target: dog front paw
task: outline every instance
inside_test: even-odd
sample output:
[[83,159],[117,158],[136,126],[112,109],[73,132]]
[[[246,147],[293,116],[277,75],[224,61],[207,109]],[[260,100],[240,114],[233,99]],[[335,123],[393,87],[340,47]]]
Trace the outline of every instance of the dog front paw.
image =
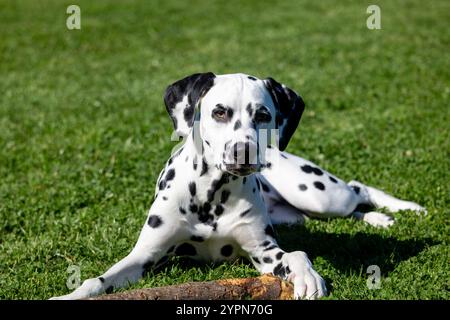
[[85,280],[81,286],[71,293],[66,295],[53,297],[48,300],[72,300],[83,299],[97,295],[103,292],[104,292],[103,286],[101,281],[98,279],[92,278],[94,279],[89,279]]
[[387,228],[393,225],[395,221],[393,217],[390,216],[383,213],[375,212],[369,212],[364,214],[363,220],[367,223],[371,225],[376,227]]
[[327,295],[326,285],[324,279],[314,270],[310,261],[305,253],[300,251],[297,251],[286,254],[284,258],[289,267],[291,272],[288,279],[290,281],[294,284],[294,299],[306,299],[311,300],[318,299]]
[[422,215],[426,215],[428,214],[427,209],[423,207],[416,203],[412,202],[410,202],[410,205],[408,209],[409,210],[416,212],[417,215],[424,214]]

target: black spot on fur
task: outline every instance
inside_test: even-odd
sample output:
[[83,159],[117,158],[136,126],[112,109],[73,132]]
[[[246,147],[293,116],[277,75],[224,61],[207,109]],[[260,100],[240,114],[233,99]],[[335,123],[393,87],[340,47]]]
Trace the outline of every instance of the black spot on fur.
[[274,267],[273,272],[273,274],[282,278],[284,278],[286,276],[286,272],[285,268],[280,262],[278,265]]
[[325,191],[325,186],[322,182],[316,181],[313,183],[316,188],[323,191],[324,189]]
[[330,176],[329,177],[330,181],[332,181],[334,183],[338,183],[338,182],[334,177]]
[[226,203],[230,195],[230,191],[225,189],[225,190],[222,191],[220,202],[223,204]]
[[252,192],[255,193],[256,189],[257,188],[253,188]]
[[218,216],[220,216],[224,211],[224,207],[220,204],[218,204],[215,209],[214,213]]
[[193,117],[195,109],[194,105],[188,105],[183,111],[183,115],[186,122],[190,123],[190,122]]
[[192,204],[189,206],[189,210],[194,213],[198,211],[198,206],[196,204]]
[[202,167],[200,175],[201,176],[207,173],[208,171],[208,166],[206,162],[205,158],[202,158]]
[[215,219],[214,218],[211,214],[207,214],[202,211],[199,211],[199,215],[198,217],[199,221],[206,224],[210,224],[211,220]]
[[159,190],[164,190],[166,186],[166,181],[163,179],[162,178],[159,184]]
[[304,172],[309,174],[310,173],[314,173],[314,174],[319,176],[323,175],[323,171],[319,168],[310,166],[311,165],[305,165],[301,166],[301,168]]
[[276,254],[276,258],[277,260],[281,260],[281,259],[284,254],[285,253],[281,251]]
[[203,242],[204,240],[204,238],[200,236],[198,236],[194,235],[190,237],[191,241],[198,242]]
[[246,110],[248,113],[251,118],[253,114],[253,111],[251,103],[249,103],[246,108]]
[[211,204],[209,202],[205,202],[203,205],[203,212],[205,213],[209,213],[211,209]]
[[221,253],[224,257],[228,257],[231,256],[231,255],[233,251],[233,247],[230,245],[226,245],[221,248]]
[[275,233],[273,227],[271,225],[267,225],[265,229],[265,234],[271,236],[273,238],[275,238]]
[[200,222],[210,224],[210,223],[214,218],[214,216],[208,213],[211,209],[211,206],[209,202],[206,202],[202,205],[204,206],[200,206],[198,212],[198,218]]
[[210,145],[209,141],[205,140],[205,142],[209,147]]
[[105,293],[109,294],[113,292],[114,291],[114,287],[113,286],[109,286],[105,291]]
[[181,214],[186,214],[186,210],[184,208],[180,207],[179,206],[179,210]]
[[256,257],[252,257],[253,261],[259,264],[260,264],[260,260]]
[[103,283],[105,282],[105,279],[102,277],[97,278]]
[[227,116],[229,120],[231,120],[233,116],[234,111],[232,110],[234,109],[228,108],[227,111]]
[[242,217],[246,216],[251,210],[251,209],[252,208],[248,209],[242,212],[240,215]]
[[165,175],[165,180],[168,181],[172,180],[175,176],[175,171],[174,169],[170,169],[169,171],[168,169],[166,176]]
[[360,187],[358,186],[352,186],[353,189],[356,194],[359,194],[360,192]]
[[237,129],[241,128],[241,124],[242,125],[240,120],[237,120],[234,125],[234,131],[239,130]]
[[197,160],[197,156],[195,156],[193,160],[193,166],[194,172],[197,168],[197,164],[198,166]]
[[323,171],[321,169],[314,167],[312,169],[314,173],[315,174],[319,176],[323,175]]
[[150,215],[150,217],[148,219],[148,225],[153,228],[156,228],[162,225],[162,220],[159,216],[155,215]]
[[176,255],[183,256],[193,256],[197,254],[195,247],[188,243],[183,243],[176,248],[175,253]]
[[225,184],[229,182],[229,175],[225,173],[224,173],[221,178],[217,180],[213,180],[212,183],[211,187],[207,192],[207,198],[209,202],[212,202],[214,199],[215,193]]
[[268,257],[264,257],[263,260],[263,262],[268,263],[272,263],[273,262],[272,258]]
[[217,222],[215,222],[214,224],[213,222],[212,228],[213,226],[213,231],[216,231],[217,229],[217,225],[218,227]]
[[258,80],[254,77],[250,76],[246,77],[251,80],[255,81]]
[[306,191],[307,190],[307,186],[305,184],[301,184],[300,183],[299,188],[301,191]]
[[304,165],[300,167],[302,171],[304,171],[305,173],[309,173],[308,174],[313,172],[313,167],[312,167],[309,165]]
[[286,155],[285,157],[285,155],[281,153],[281,157],[285,158],[283,159],[288,159]]
[[266,162],[268,163],[264,166],[269,169],[270,169],[272,165],[272,163],[270,162]]
[[195,182],[190,182],[188,186],[189,190],[190,193],[193,198],[196,194],[196,186]]
[[169,199],[165,196],[164,196],[161,198],[165,201],[167,201]]

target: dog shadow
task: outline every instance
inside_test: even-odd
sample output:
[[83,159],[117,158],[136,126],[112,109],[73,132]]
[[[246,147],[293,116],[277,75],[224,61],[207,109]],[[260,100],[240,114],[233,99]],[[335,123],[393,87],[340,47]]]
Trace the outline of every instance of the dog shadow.
[[[281,225],[275,227],[279,247],[288,252],[295,251],[305,251],[312,262],[317,256],[327,261],[336,269],[346,274],[365,272],[368,266],[374,265],[378,266],[383,274],[386,275],[393,271],[399,263],[417,255],[427,247],[437,244],[436,241],[428,238],[416,239],[398,239],[389,235],[366,232],[346,233],[336,233],[312,230],[300,225],[290,226]],[[205,271],[209,268],[215,268],[222,263],[203,263],[188,258],[180,257],[176,257],[179,265],[184,271],[195,266]],[[331,279],[325,278],[326,283],[332,283]],[[249,261],[244,259],[244,263],[252,264]]]
[[277,226],[278,240],[280,247],[286,251],[305,251],[310,259],[313,260],[317,257],[321,257],[329,262],[334,267],[340,271],[347,273],[360,272],[363,267],[364,272],[369,265],[377,265],[384,275],[394,270],[399,263],[417,255],[427,247],[437,244],[434,240],[428,238],[420,239],[398,239],[389,235],[363,232],[351,233],[330,233],[322,231],[313,231],[303,226],[297,226],[293,227],[285,226]]

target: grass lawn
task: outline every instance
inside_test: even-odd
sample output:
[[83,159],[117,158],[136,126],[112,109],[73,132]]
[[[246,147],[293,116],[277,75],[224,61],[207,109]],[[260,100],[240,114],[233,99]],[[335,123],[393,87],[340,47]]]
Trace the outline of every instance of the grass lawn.
[[[194,72],[212,71],[218,74],[242,72],[262,77],[271,76],[301,93],[307,105],[303,119],[287,150],[314,161],[346,181],[356,179],[425,206],[430,214],[421,217],[409,212],[395,214],[396,224],[388,230],[377,229],[351,219],[308,222],[305,226],[277,228],[284,249],[306,251],[331,290],[328,299],[449,299],[450,276],[449,257],[449,184],[450,4],[447,0],[424,1],[281,1],[179,1],[9,1],[0,1],[0,299],[43,299],[66,293],[67,268],[72,265],[80,266],[82,279],[97,276],[128,253],[136,241],[151,202],[157,177],[175,143],[170,141],[171,122],[161,101],[165,86]],[[243,260],[232,264],[186,266],[175,260],[157,274],[151,274],[133,287],[161,286],[175,283],[257,275],[255,269]],[[66,29],[66,6],[76,3],[81,7],[81,30]],[[381,7],[381,30],[368,30],[366,7],[375,2]],[[366,269],[370,265],[379,265],[382,276],[380,290],[368,290]]]

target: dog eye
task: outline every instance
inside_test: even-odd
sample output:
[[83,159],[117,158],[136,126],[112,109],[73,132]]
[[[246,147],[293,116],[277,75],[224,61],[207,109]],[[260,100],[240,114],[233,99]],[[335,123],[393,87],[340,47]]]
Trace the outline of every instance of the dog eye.
[[254,118],[255,122],[259,123],[261,122],[265,123],[270,122],[272,118],[269,112],[260,110],[258,110],[255,115]]
[[224,106],[220,104],[218,104],[214,110],[212,112],[212,116],[215,120],[220,121],[227,121],[230,116],[230,112]]
[[225,119],[226,115],[226,111],[222,110],[215,110],[214,113],[214,115],[216,118]]

